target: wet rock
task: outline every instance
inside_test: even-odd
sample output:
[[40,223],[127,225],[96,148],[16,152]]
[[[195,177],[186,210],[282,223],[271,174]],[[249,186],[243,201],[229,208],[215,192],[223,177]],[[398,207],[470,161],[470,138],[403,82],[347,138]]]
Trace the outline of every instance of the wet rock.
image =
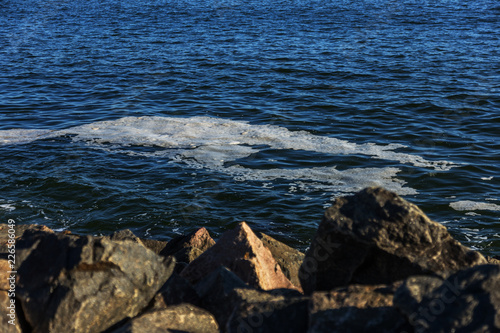
[[442,280],[438,278],[418,277],[411,277],[395,292],[394,303],[408,318],[416,333],[425,332],[500,332],[500,265],[481,265],[457,272]]
[[381,188],[369,188],[350,196],[338,198],[331,207],[327,209],[302,265],[299,274],[304,292],[325,291],[350,284],[388,284],[415,275],[430,275],[467,268],[487,262],[482,255],[465,247],[451,237],[444,226],[429,219],[417,206],[406,201],[396,194]]
[[396,289],[396,285],[352,285],[345,288],[324,292],[314,292],[312,295],[309,309],[310,313],[309,332],[321,333],[366,332],[403,332],[411,329],[405,317],[393,305],[393,296]]
[[152,333],[157,333],[170,332],[175,333],[179,332],[202,333],[220,333],[219,328],[213,315],[206,311],[190,304],[179,304],[163,309],[158,309],[147,312],[133,319],[123,326],[111,332],[114,333],[141,333],[145,332]]
[[293,284],[300,289],[301,287],[299,277],[299,272],[300,266],[305,256],[304,253],[292,248],[281,242],[261,232],[257,232],[256,234],[262,242],[265,247],[270,250],[272,255],[279,265],[281,269],[284,274],[290,281]]
[[226,332],[230,333],[251,332],[267,332],[271,333],[278,332],[301,333],[307,331],[308,323],[308,307],[309,299],[303,296],[297,297],[286,297],[269,294],[255,290],[235,290],[235,293],[240,293],[241,300],[239,304],[233,311],[226,325]]
[[268,249],[263,244],[261,240],[257,237],[246,223],[242,222],[235,229],[225,232],[217,243],[188,265],[180,274],[192,283],[196,283],[220,266],[225,266],[234,273],[251,286],[265,290],[281,288],[286,288],[297,289],[286,277]]
[[67,235],[36,232],[32,233],[26,232],[17,244],[17,255],[22,263],[18,270],[18,283],[17,296],[22,306],[26,319],[33,328],[33,332],[101,332],[125,318],[137,315],[151,300],[155,294],[172,273],[174,263],[172,259],[158,256],[143,246],[128,240],[117,241],[89,236],[81,237]]
[[204,227],[196,230],[188,234],[177,237],[168,242],[165,247],[160,253],[162,256],[174,256],[179,263],[190,263],[216,243],[211,237],[208,231]]
[[187,303],[197,305],[200,303],[200,298],[198,294],[192,285],[185,279],[181,277],[177,274],[173,273],[167,281],[161,288],[156,295],[154,301],[154,307],[158,308],[163,307],[168,307],[174,305],[178,305],[183,303]]

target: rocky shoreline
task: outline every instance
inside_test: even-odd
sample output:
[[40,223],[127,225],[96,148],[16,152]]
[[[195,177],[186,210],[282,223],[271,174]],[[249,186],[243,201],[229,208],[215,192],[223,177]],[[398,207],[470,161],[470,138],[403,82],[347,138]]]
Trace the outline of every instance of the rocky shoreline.
[[[262,233],[254,232],[244,221],[214,242],[206,229],[201,228],[167,242],[137,238],[129,229],[102,237],[73,235],[69,232],[57,233],[45,226],[0,224],[0,332],[9,332],[278,332],[500,332],[500,261],[467,248],[451,237],[444,226],[431,220],[417,207],[393,193],[381,188],[368,188],[353,195],[339,198],[326,211],[306,254],[302,253]],[[13,244],[10,228],[15,236],[15,271],[10,267]]]

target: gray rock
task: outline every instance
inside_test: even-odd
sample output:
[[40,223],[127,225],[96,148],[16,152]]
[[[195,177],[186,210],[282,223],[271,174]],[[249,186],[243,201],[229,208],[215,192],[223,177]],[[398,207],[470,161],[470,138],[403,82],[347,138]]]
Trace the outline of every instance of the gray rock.
[[468,249],[452,238],[444,226],[429,219],[417,206],[406,201],[396,194],[381,188],[368,188],[353,195],[336,199],[333,205],[327,209],[299,272],[299,276],[304,292],[325,291],[350,284],[388,284],[415,275],[436,275],[449,271],[454,271],[485,263],[485,258],[479,253]]
[[215,319],[212,314],[202,309],[196,307],[190,304],[180,304],[163,309],[158,309],[147,312],[133,319],[123,326],[111,332],[114,333],[161,333],[166,332],[177,333],[181,332],[200,333],[220,333],[219,328]]
[[396,285],[374,285],[370,286],[362,285],[350,285],[348,287],[326,292],[315,292],[312,294],[309,308],[309,328],[308,332],[313,333],[373,332],[402,332],[411,329],[406,319],[403,315],[397,308],[393,307],[393,297],[396,289]]
[[410,323],[414,328],[415,333],[424,332],[461,332],[465,333],[472,332],[500,332],[500,266],[487,264],[474,267],[460,271],[443,280],[418,277],[408,279],[396,292],[394,298],[394,305],[400,309],[408,318]]
[[110,235],[109,238],[114,241],[125,240],[130,240],[134,242],[138,243],[153,251],[155,254],[160,254],[168,243],[165,241],[161,241],[150,239],[143,239],[138,237],[129,229],[124,229],[115,232]]
[[160,257],[140,244],[129,241],[112,241],[106,238],[84,237],[41,232],[25,233],[17,244],[17,255],[22,263],[18,270],[18,285],[17,296],[21,304],[26,319],[33,328],[33,332],[101,332],[127,317],[133,317],[146,307],[158,290],[172,273],[175,264],[173,260]]

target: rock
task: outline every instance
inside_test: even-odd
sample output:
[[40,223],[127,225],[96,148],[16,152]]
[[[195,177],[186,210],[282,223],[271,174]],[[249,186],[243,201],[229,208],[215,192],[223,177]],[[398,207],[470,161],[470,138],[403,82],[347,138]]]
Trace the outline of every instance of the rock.
[[154,301],[154,307],[157,308],[164,307],[164,308],[185,303],[196,305],[200,304],[200,298],[198,294],[192,285],[185,279],[181,277],[177,274],[173,273],[167,281],[161,288],[156,295]]
[[500,265],[500,260],[495,257],[491,257],[487,256],[486,259],[489,264],[493,264]]
[[177,237],[168,242],[160,254],[164,256],[174,256],[179,263],[190,263],[204,252],[215,244],[215,242],[210,235],[206,228],[200,228],[188,234]]
[[455,271],[487,262],[480,253],[468,249],[452,238],[444,226],[429,219],[417,206],[406,201],[396,194],[381,188],[368,188],[350,196],[338,198],[326,212],[302,264],[299,275],[303,289],[307,294],[316,291],[325,291],[350,284],[388,284],[415,275],[433,275],[448,271]]
[[53,230],[43,225],[25,224],[13,224],[14,228],[13,229],[14,231],[9,232],[10,224],[0,223],[0,252],[3,257],[7,258],[9,239],[11,239],[10,235],[14,235],[14,241],[20,238],[27,229],[33,232],[41,232],[54,233]]
[[309,333],[377,332],[402,332],[411,329],[406,319],[397,309],[393,307],[393,296],[396,289],[395,285],[374,285],[370,286],[364,285],[351,285],[347,287],[325,292],[314,292],[312,295],[309,310]]
[[10,289],[10,283],[8,279],[12,276],[12,275],[11,271],[15,271],[15,269],[16,268],[12,269],[8,260],[6,259],[0,259],[0,290],[6,291]]
[[261,232],[257,232],[256,234],[262,242],[265,247],[270,250],[271,254],[277,262],[285,276],[290,280],[290,282],[300,289],[301,287],[299,277],[299,272],[300,266],[305,256],[304,253],[292,248],[281,242]]
[[251,288],[236,275],[224,267],[219,267],[195,286],[197,293],[200,297],[201,301],[200,306],[212,313],[218,321],[220,327],[225,327],[228,318],[231,314],[233,310],[239,303],[240,299],[234,297],[234,290],[239,289],[249,289]]
[[303,296],[290,298],[268,294],[254,290],[235,290],[236,293],[240,292],[242,300],[238,306],[234,309],[226,325],[226,332],[230,333],[251,332],[267,332],[271,333],[278,332],[301,333],[307,331],[308,323],[308,298]]
[[[0,294],[0,332],[5,333],[21,333],[22,331],[21,324],[19,318],[20,314],[19,309],[16,309],[16,304],[10,301],[14,298],[9,298],[8,292],[1,289]],[[28,328],[24,331],[28,332]]]
[[162,309],[149,311],[139,316],[134,318],[125,325],[111,332],[114,333],[141,333],[145,332],[152,333],[157,333],[170,332],[175,333],[179,332],[202,333],[220,333],[219,328],[213,315],[206,311],[190,304],[181,304]]
[[84,237],[27,231],[17,243],[17,255],[22,263],[18,270],[17,298],[21,304],[26,319],[33,328],[33,332],[101,332],[127,317],[133,317],[146,307],[158,290],[170,276],[175,265],[174,260],[158,256],[143,246],[128,240],[117,241],[89,236]]
[[297,289],[285,276],[278,265],[270,252],[257,237],[246,223],[242,222],[235,229],[225,232],[217,243],[188,265],[180,274],[192,283],[196,283],[220,266],[225,266],[234,273],[251,286],[265,290],[284,288]]
[[126,240],[130,240],[136,243],[138,243],[153,251],[154,253],[159,254],[166,246],[167,242],[149,239],[142,239],[138,237],[129,229],[126,229],[115,232],[108,237],[113,241]]
[[443,280],[438,278],[418,277],[409,278],[396,292],[394,298],[394,305],[400,309],[408,318],[416,333],[425,332],[500,332],[500,266],[487,264],[466,269],[453,274]]

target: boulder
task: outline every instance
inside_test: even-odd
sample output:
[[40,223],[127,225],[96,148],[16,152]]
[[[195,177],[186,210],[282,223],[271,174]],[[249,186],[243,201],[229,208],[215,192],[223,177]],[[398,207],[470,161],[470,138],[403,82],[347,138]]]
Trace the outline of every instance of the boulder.
[[215,242],[211,237],[206,228],[202,227],[188,234],[177,237],[168,242],[160,254],[164,256],[175,256],[177,263],[190,263],[204,252],[215,244]]
[[299,270],[305,256],[305,254],[261,232],[257,232],[256,234],[262,242],[265,247],[270,250],[272,255],[280,267],[285,276],[289,279],[292,284],[299,288],[301,288],[299,277]]
[[154,299],[154,307],[159,308],[163,307],[164,308],[185,303],[196,305],[200,304],[200,298],[198,294],[192,285],[185,279],[181,277],[176,273],[173,273],[167,281],[161,288],[156,295]]
[[160,257],[140,244],[128,240],[122,241],[113,241],[104,237],[99,238],[90,236],[80,237],[69,235],[27,231],[17,243],[17,256],[22,263],[18,270],[17,297],[22,306],[25,317],[35,332],[101,332],[127,317],[133,317],[146,307],[158,290],[165,282],[171,274],[175,264],[173,259]]
[[[14,239],[16,240],[20,238],[26,230],[41,232],[54,233],[53,230],[43,225],[27,224],[19,224],[15,223],[14,226]],[[8,248],[8,240],[9,242],[11,232],[9,232],[10,224],[0,223],[0,252],[1,256],[7,258]]]
[[415,332],[500,332],[500,266],[488,264],[470,268],[454,273],[445,279],[428,277],[411,277],[396,291],[394,298],[394,305],[400,309],[407,317]]
[[241,300],[234,309],[226,325],[226,332],[230,333],[251,332],[255,333],[259,332],[263,333],[266,332],[271,333],[278,332],[301,333],[307,331],[308,323],[308,307],[309,299],[303,296],[295,297],[286,297],[255,290],[242,289],[244,290],[235,290],[236,295],[238,293]]
[[180,274],[192,283],[196,283],[213,271],[221,266],[225,266],[234,273],[251,286],[265,290],[281,288],[286,288],[297,289],[286,277],[268,249],[263,244],[261,240],[257,237],[246,223],[242,222],[235,229],[225,232],[221,237],[217,243],[189,264]]
[[143,239],[138,237],[129,229],[124,229],[115,232],[108,237],[114,241],[126,240],[130,240],[134,242],[138,243],[153,251],[154,253],[159,254],[164,249],[168,242],[149,239]]
[[[12,303],[11,300],[14,298],[10,298],[8,292],[0,289],[0,332],[5,333],[19,333],[23,332],[21,325],[20,320],[19,320],[22,315],[18,309],[16,309],[16,303]],[[28,332],[28,328],[25,328],[24,332]]]
[[392,285],[351,285],[347,287],[325,292],[315,292],[312,294],[309,308],[309,333],[378,332],[402,332],[411,329],[405,317],[393,305],[393,299],[394,293],[398,284]]
[[216,321],[212,314],[204,310],[190,304],[179,304],[163,309],[158,309],[152,310],[132,319],[128,323],[112,332],[113,333],[141,333],[145,332],[152,333],[176,333],[180,332],[201,333],[219,333],[220,331]]
[[381,188],[366,188],[352,196],[337,198],[332,206],[326,210],[322,221],[301,266],[299,275],[303,289],[307,294],[316,291],[326,291],[351,284],[388,284],[415,275],[434,275],[449,271],[454,271],[485,263],[485,259],[480,253],[470,250],[451,237],[446,228],[440,224],[431,220],[415,205],[408,202],[394,193]]

